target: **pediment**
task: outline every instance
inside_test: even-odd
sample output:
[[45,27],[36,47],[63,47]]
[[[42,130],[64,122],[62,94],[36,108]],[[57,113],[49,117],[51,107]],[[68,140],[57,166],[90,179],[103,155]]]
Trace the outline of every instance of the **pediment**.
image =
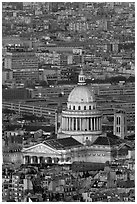
[[49,146],[42,143],[39,144],[35,145],[28,148],[25,148],[21,151],[24,153],[37,153],[52,154],[56,154],[56,155],[61,153],[57,150],[50,147]]

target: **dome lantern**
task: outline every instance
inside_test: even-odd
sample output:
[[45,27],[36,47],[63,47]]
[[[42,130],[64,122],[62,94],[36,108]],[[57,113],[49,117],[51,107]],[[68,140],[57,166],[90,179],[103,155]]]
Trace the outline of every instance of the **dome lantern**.
[[82,67],[79,75],[78,78],[78,85],[86,85],[85,78],[85,76],[83,72],[83,71]]

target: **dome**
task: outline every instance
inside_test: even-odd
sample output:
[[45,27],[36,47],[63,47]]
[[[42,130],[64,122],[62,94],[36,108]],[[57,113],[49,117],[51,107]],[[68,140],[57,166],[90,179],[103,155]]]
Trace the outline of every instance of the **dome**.
[[93,92],[90,91],[87,86],[83,86],[79,85],[73,89],[70,94],[68,98],[68,102],[75,103],[88,103],[93,102],[95,101]]

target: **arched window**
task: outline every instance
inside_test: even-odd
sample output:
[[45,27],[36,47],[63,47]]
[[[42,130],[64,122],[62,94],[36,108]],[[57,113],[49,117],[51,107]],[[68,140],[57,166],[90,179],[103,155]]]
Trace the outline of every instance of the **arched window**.
[[75,110],[75,106],[73,106],[73,110]]
[[82,76],[80,80],[83,81],[83,77]]
[[84,106],[84,110],[86,110],[86,106]]
[[78,110],[80,110],[80,106],[78,106]]
[[91,106],[89,106],[89,110],[91,110]]

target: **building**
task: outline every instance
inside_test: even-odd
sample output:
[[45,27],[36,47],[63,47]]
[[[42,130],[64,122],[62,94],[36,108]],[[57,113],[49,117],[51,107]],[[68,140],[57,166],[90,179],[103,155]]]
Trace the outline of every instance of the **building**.
[[62,111],[62,121],[60,129],[58,134],[58,138],[62,138],[71,136],[72,137],[77,140],[83,144],[87,141],[85,140],[89,140],[92,142],[102,133],[101,126],[101,112],[96,109],[96,103],[95,98],[93,92],[88,89],[85,82],[85,74],[84,76],[82,69],[79,75],[79,80],[78,84],[71,92],[68,98],[67,106],[67,110]]
[[[108,136],[102,134],[102,129],[101,112],[97,110],[95,98],[93,92],[88,89],[85,82],[85,76],[81,70],[79,77],[79,81],[77,86],[70,93],[68,98],[67,109],[62,111],[62,113],[58,112],[61,118],[60,119],[61,123],[59,129],[57,133],[57,139],[49,139],[42,142],[26,148],[23,148],[22,153],[23,153],[24,163],[43,164],[58,164],[71,164],[74,162],[81,162],[88,163],[86,162],[95,163],[99,163],[103,164],[107,162],[107,161],[111,162],[112,161],[120,155],[120,158],[129,158],[129,151],[131,151],[131,147],[125,144],[121,138],[114,136]],[[60,122],[57,119],[56,122]]]
[[19,166],[23,163],[23,159],[21,150],[22,148],[22,147],[16,144],[16,145],[13,144],[8,147],[7,146],[3,147],[3,163],[14,163],[14,165]]
[[8,49],[5,57],[5,63],[4,61],[5,67],[5,69],[17,70],[28,69],[38,69],[38,59],[36,57],[34,52],[19,48],[18,50],[17,48],[11,49],[12,48]]
[[[26,79],[37,79],[37,81],[39,77],[38,62],[38,58],[36,57],[34,52],[25,47],[15,45],[7,48],[7,50],[4,61],[4,70],[12,70],[13,72],[13,79],[17,80],[15,81],[20,81]],[[34,74],[34,78],[33,76]]]
[[5,82],[9,82],[13,81],[13,71],[11,70],[2,70],[2,83],[3,85],[7,83]]
[[118,136],[123,139],[124,139],[124,138],[127,134],[127,125],[126,114],[124,110],[117,110],[114,115],[114,135]]

